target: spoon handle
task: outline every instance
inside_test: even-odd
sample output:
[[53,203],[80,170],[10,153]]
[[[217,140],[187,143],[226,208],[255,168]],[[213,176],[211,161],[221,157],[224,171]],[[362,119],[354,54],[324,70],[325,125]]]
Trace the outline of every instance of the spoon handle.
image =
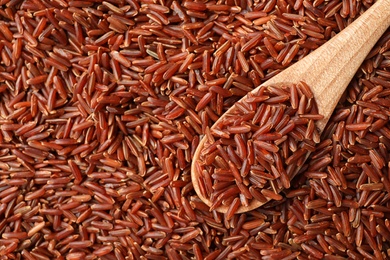
[[[288,77],[283,73],[283,78],[294,83],[301,81],[305,81],[311,88],[315,97],[320,113],[324,115],[324,119],[318,122],[317,127],[322,132],[335,107],[355,73],[375,44],[390,25],[390,0],[379,0],[360,17],[325,44],[299,62],[289,67],[283,72],[288,73]],[[271,85],[278,82],[285,81],[276,76],[267,81],[265,85]]]

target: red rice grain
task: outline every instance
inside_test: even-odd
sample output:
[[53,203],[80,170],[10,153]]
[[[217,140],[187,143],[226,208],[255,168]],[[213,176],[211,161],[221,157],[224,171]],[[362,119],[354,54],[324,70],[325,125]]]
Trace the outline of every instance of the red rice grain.
[[[232,135],[241,134],[244,140],[253,142],[256,155],[256,162],[249,163],[245,175],[240,174],[240,169],[242,166],[242,158],[235,157],[234,150],[245,151],[246,142],[239,142],[235,145],[230,144],[225,146],[217,145],[218,152],[211,157],[216,159],[198,165],[203,173],[207,172],[206,176],[211,175],[219,170],[225,170],[225,175],[235,177],[231,179],[221,179],[213,181],[213,190],[209,190],[202,195],[210,199],[215,197],[215,201],[211,200],[213,210],[223,204],[228,204],[225,199],[230,199],[232,195],[237,196],[241,194],[248,199],[252,199],[252,195],[249,189],[251,187],[261,190],[262,195],[270,199],[281,200],[283,197],[268,189],[275,186],[277,190],[290,187],[290,180],[298,169],[296,164],[290,164],[293,162],[286,153],[281,153],[280,148],[286,140],[293,137],[277,131],[272,128],[268,128],[266,132],[261,133],[267,135],[275,134],[275,138],[262,138],[258,131],[252,134],[251,129],[260,129],[275,119],[268,115],[264,115],[259,124],[251,124],[247,121],[253,121],[253,116],[256,114],[256,109],[271,111],[280,111],[281,118],[283,111],[289,111],[289,116],[294,120],[294,116],[299,117],[299,108],[293,110],[290,103],[285,103],[289,98],[290,88],[298,88],[301,93],[307,93],[312,97],[311,91],[301,84],[297,86],[286,86],[280,89],[272,87],[262,87],[257,94],[251,94],[246,100],[236,104],[237,108],[236,111],[231,111],[221,123],[212,129],[211,134],[206,135],[205,149],[201,152],[201,161],[210,155],[208,147],[210,147],[218,142],[223,142]],[[224,193],[227,193],[232,185],[238,185],[239,190],[227,197]],[[294,161],[304,158],[309,152],[309,150],[301,149],[302,153],[294,153],[299,155]],[[220,156],[223,164],[229,164],[227,169],[225,165],[220,169],[219,163],[216,156]],[[216,190],[215,186],[217,183],[227,188],[221,190]],[[285,171],[286,165],[291,165],[289,176]],[[259,167],[264,170],[255,173],[252,167]],[[229,216],[231,216],[233,208],[237,209],[236,202],[234,207],[229,209]],[[257,198],[261,195],[252,188],[252,193],[256,194]],[[291,129],[290,132],[294,130],[294,123],[290,120]],[[270,125],[278,125],[279,118],[277,120]],[[278,160],[277,167],[274,167],[275,160]],[[294,151],[287,151],[288,154],[293,154]],[[282,140],[276,145],[273,143]],[[241,200],[241,205],[246,202]],[[301,99],[305,96],[297,97]],[[312,121],[309,121],[308,127]],[[283,163],[281,160],[287,160]],[[260,102],[265,99],[264,103]],[[256,178],[257,182],[253,182]],[[263,96],[267,98],[262,99]]]
[[[229,130],[209,129],[232,105],[251,90],[316,49],[348,25],[375,2],[370,0],[296,1],[287,0],[257,1],[148,1],[144,0],[78,1],[0,0],[0,204],[0,255],[5,259],[165,259],[234,259],[364,259],[389,259],[390,224],[388,217],[390,127],[388,123],[389,111],[389,32],[385,34],[368,56],[345,93],[320,139],[313,131],[314,121],[321,118],[316,112],[304,111],[313,96],[305,85],[253,98],[250,104],[241,105],[241,121],[230,120]],[[195,195],[190,178],[191,158],[203,135],[215,138],[216,144],[208,147],[207,165],[219,165],[203,183],[204,192],[214,192],[221,204],[231,206],[226,215],[212,210]],[[265,202],[269,196],[276,199],[251,212],[235,214],[238,206],[252,198]],[[283,116],[286,110],[266,107],[278,107],[287,97],[293,110],[299,110],[300,116]],[[259,102],[266,105],[255,114],[248,113]],[[273,188],[286,187],[282,193],[276,195]],[[312,152],[306,162],[302,159],[307,150]],[[259,187],[267,186],[271,189],[262,193]]]

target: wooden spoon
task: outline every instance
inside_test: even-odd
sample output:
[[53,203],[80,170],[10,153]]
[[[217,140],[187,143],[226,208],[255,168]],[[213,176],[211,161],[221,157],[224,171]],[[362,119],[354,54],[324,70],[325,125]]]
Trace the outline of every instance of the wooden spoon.
[[[302,81],[308,84],[311,88],[318,106],[319,113],[325,117],[317,123],[317,127],[320,133],[323,131],[338,102],[351,80],[362,63],[375,44],[390,25],[390,0],[378,0],[374,5],[367,10],[364,14],[334,37],[309,55],[272,78],[265,82],[261,86],[276,86],[287,83],[292,84],[296,84]],[[208,198],[204,197],[200,191],[199,183],[200,173],[197,171],[196,162],[200,160],[200,154],[207,138],[204,137],[200,142],[195,153],[192,161],[191,176],[194,188],[201,200],[209,206],[213,204]],[[253,198],[247,207],[241,205],[236,213],[247,212],[265,204]],[[216,121],[212,128],[216,127],[227,113],[236,110],[234,105],[229,110]],[[223,213],[227,212],[228,206],[224,205],[215,209]],[[250,92],[256,93],[260,86]],[[241,101],[248,97],[244,96]]]

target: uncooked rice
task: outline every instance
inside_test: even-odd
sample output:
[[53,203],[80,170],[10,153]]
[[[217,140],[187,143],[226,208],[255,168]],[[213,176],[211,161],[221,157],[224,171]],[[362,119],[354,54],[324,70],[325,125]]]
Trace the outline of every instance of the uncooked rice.
[[[304,148],[312,153],[287,188],[278,194],[266,189],[262,193],[251,186],[247,191],[260,201],[265,195],[274,199],[257,209],[246,213],[233,214],[241,199],[234,196],[224,202],[233,206],[226,215],[210,209],[195,193],[190,178],[190,167],[195,150],[203,136],[224,136],[224,132],[210,131],[211,126],[238,100],[259,85],[316,49],[351,23],[376,1],[369,0],[279,0],[163,1],[137,0],[80,1],[46,0],[0,0],[0,259],[227,259],[388,259],[390,244],[389,200],[390,96],[390,31],[386,32],[367,57],[345,92],[318,143],[306,142],[301,148],[295,140],[313,134],[302,126],[293,131],[293,137],[275,142],[284,154],[292,150],[298,159]],[[291,106],[301,111],[313,104],[303,88],[301,93],[291,93]],[[238,137],[230,139],[225,138],[220,147],[242,142],[248,127],[234,126],[229,129]],[[275,149],[267,144],[279,135],[259,135],[261,148]],[[317,116],[306,115],[294,121],[298,126],[309,121],[318,120]],[[234,164],[241,160],[234,149],[227,149],[226,154]],[[287,99],[279,94],[268,99],[268,103],[276,104]],[[260,120],[276,116],[267,110],[258,115]],[[244,115],[250,108],[241,106]],[[217,189],[227,188],[218,182]],[[216,159],[224,168],[226,162]],[[295,96],[307,96],[297,101]],[[261,186],[264,181],[255,179]]]
[[282,196],[278,194],[281,190],[290,188],[290,182],[294,177],[310,152],[309,147],[319,141],[319,134],[315,126],[315,120],[309,118],[321,119],[316,104],[311,100],[313,96],[307,85],[302,82],[298,84],[287,84],[279,87],[269,86],[259,88],[255,93],[251,92],[245,99],[236,103],[234,108],[225,113],[223,119],[215,124],[211,129],[206,132],[206,141],[195,166],[199,173],[199,178],[198,182],[202,196],[210,200],[210,210],[216,209],[223,205],[229,206],[227,217],[228,221],[237,210],[239,206],[248,206],[252,200],[282,200]]

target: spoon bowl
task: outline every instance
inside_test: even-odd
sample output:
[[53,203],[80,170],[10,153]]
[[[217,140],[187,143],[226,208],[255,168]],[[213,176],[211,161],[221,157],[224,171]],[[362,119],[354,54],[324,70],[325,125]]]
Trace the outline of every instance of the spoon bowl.
[[[304,58],[262,84],[249,93],[253,94],[257,93],[262,86],[278,86],[288,84],[297,84],[304,81],[310,88],[317,104],[319,113],[324,116],[321,120],[317,121],[316,126],[319,133],[323,131],[339,100],[358,69],[375,44],[390,25],[390,0],[379,0],[355,21],[338,34],[315,51]],[[202,194],[199,182],[201,176],[199,164],[203,164],[200,159],[207,137],[203,137],[196,150],[192,160],[191,173],[192,183],[197,194],[202,201],[209,206],[212,206],[213,202]],[[237,213],[247,212],[259,207],[267,202],[252,199],[248,206],[240,206],[236,212]],[[214,124],[210,129],[216,129],[221,123],[226,115],[232,114],[237,108],[235,104],[229,109]],[[230,206],[223,205],[214,209],[225,214]],[[244,102],[248,98],[248,94],[239,101],[237,102]],[[280,192],[281,188],[275,191]]]

